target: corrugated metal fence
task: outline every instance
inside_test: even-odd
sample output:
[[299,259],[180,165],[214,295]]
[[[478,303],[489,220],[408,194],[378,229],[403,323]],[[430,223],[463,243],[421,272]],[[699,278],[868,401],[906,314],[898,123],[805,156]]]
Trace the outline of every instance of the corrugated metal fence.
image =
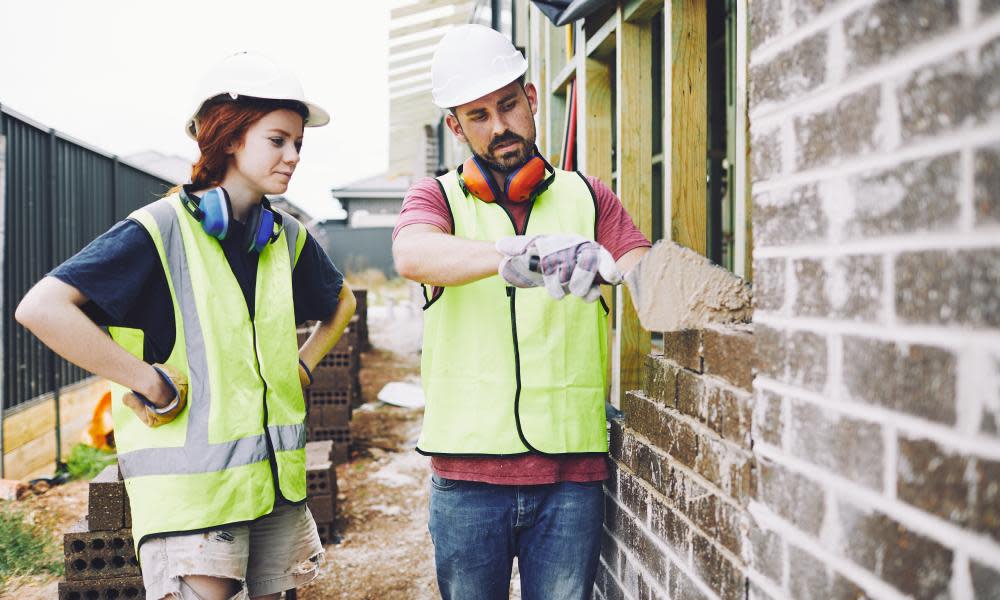
[[88,373],[51,354],[35,337],[14,321],[13,315],[17,304],[30,287],[52,269],[133,210],[154,200],[173,184],[120,161],[116,157],[90,147],[0,106],[0,134],[6,141],[4,176],[3,240],[2,346],[3,350],[2,407],[7,409],[86,377]]

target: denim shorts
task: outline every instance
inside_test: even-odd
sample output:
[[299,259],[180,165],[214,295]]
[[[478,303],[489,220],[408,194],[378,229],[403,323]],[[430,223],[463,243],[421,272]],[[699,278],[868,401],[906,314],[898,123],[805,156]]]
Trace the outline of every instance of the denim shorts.
[[234,579],[241,583],[241,590],[231,598],[235,600],[272,594],[300,586],[315,578],[324,553],[314,521],[306,505],[276,505],[273,512],[251,523],[227,526],[200,533],[154,537],[144,542],[139,550],[147,600],[159,600],[174,594],[182,600],[197,600],[197,596],[182,579],[189,574]]

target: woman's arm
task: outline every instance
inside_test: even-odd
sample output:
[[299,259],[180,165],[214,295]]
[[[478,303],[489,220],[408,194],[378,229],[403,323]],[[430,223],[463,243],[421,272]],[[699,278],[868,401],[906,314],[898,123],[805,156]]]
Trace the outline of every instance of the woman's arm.
[[15,319],[59,355],[82,368],[142,394],[157,406],[166,406],[174,396],[173,392],[151,366],[132,355],[116,343],[88,318],[81,309],[88,300],[78,289],[50,275],[44,278],[28,291],[15,311]]
[[314,370],[319,361],[330,351],[340,338],[355,312],[356,306],[356,300],[352,290],[345,281],[339,293],[337,307],[332,315],[327,319],[320,322],[318,326],[302,346],[299,353],[300,358],[306,365],[310,372]]

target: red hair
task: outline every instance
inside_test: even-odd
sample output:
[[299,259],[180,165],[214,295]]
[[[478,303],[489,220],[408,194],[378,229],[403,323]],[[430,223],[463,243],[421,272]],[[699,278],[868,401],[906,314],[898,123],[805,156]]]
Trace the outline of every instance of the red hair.
[[297,113],[305,119],[308,113],[303,104],[293,101],[270,100],[243,97],[235,101],[219,101],[206,104],[199,115],[196,138],[201,154],[198,160],[192,167],[191,181],[196,191],[218,186],[224,178],[229,165],[230,154],[225,151],[231,145],[242,146],[246,132],[251,126],[271,112],[281,109],[288,109]]

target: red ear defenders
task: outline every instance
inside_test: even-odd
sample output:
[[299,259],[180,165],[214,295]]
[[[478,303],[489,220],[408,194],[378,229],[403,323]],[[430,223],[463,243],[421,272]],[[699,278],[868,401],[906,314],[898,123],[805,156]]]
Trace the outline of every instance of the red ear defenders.
[[554,179],[555,173],[542,157],[536,154],[523,165],[506,176],[503,189],[499,189],[489,169],[480,163],[474,154],[458,168],[459,181],[464,191],[487,203],[492,203],[504,197],[513,202],[523,202],[531,200],[546,190]]
[[[192,199],[183,186],[180,191],[180,197],[186,210],[200,222],[204,231],[210,235],[220,240],[226,239],[229,233],[230,224],[233,220],[231,204],[226,190],[221,187],[212,188],[203,193],[202,198]],[[264,197],[260,204],[253,206],[247,220],[242,246],[246,253],[261,252],[268,244],[276,241],[283,230],[283,219],[280,213],[271,209],[269,202]]]

